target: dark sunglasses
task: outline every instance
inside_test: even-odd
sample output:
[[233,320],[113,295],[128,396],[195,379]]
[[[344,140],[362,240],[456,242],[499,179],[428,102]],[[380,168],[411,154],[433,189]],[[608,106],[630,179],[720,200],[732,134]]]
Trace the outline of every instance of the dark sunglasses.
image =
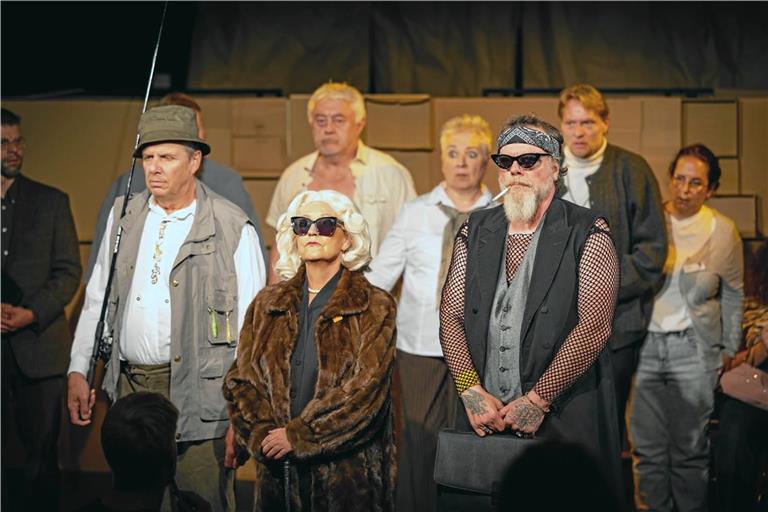
[[491,157],[495,164],[501,169],[508,170],[511,168],[515,161],[517,161],[520,167],[525,170],[529,170],[535,166],[541,157],[546,156],[552,156],[547,153],[530,153],[524,154],[515,157],[503,154],[493,154]]
[[308,218],[299,216],[290,218],[293,231],[297,236],[306,236],[314,223],[316,227],[319,235],[328,237],[333,236],[338,225],[342,223],[335,217],[322,217],[315,220],[314,221]]

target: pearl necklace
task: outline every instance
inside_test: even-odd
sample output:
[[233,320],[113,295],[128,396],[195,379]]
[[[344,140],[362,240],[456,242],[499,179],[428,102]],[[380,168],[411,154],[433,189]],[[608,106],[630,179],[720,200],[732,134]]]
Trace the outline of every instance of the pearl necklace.
[[317,294],[322,290],[320,289],[314,289],[308,286],[308,291],[313,294]]

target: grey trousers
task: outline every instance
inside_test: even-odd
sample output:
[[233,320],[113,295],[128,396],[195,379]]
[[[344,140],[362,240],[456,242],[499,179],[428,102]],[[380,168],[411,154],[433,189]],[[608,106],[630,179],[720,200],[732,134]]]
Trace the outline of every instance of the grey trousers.
[[398,448],[398,469],[396,495],[396,508],[398,512],[432,512],[437,510],[437,486],[433,478],[437,443],[437,433],[453,421],[457,394],[445,362],[442,358],[421,356],[411,354],[398,350],[396,358],[400,380],[400,409],[401,427],[400,444]]
[[632,451],[635,486],[635,503],[638,510],[671,511],[674,505],[679,512],[706,511],[708,500],[709,453],[708,425],[714,408],[714,390],[717,383],[720,354],[696,335],[692,328],[685,331],[669,333],[648,333],[643,345],[629,405],[629,435]]
[[[176,476],[176,482],[180,490],[194,492],[209,504],[213,512],[235,512],[234,478],[235,471],[223,466],[225,445],[223,438],[209,440],[177,443],[178,454]],[[119,377],[117,393],[118,398],[140,391],[154,391],[169,399],[170,383],[170,367],[166,365],[124,365]],[[162,504],[162,511],[171,511],[167,491]]]

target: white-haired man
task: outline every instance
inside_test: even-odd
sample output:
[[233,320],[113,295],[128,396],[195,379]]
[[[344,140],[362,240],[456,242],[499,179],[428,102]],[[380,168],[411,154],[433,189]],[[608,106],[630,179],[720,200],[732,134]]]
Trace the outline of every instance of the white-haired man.
[[[389,155],[366,146],[360,139],[366,120],[365,102],[360,92],[349,84],[329,82],[319,87],[310,98],[308,105],[308,121],[312,129],[316,151],[297,160],[284,171],[274,192],[266,220],[267,224],[275,228],[279,217],[297,194],[305,190],[335,190],[350,197],[363,215],[369,226],[371,238],[371,254],[375,256],[384,237],[392,225],[404,202],[416,196],[412,178],[408,170]],[[278,250],[273,243],[270,253],[269,284],[276,282],[278,277],[273,268],[278,258]]]

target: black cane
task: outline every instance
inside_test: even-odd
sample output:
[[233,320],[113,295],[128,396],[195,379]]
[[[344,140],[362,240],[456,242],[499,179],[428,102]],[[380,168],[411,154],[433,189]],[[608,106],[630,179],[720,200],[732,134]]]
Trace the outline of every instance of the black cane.
[[287,454],[283,462],[284,480],[285,509],[285,512],[291,512],[291,500],[290,469],[290,462]]
[[[133,156],[120,216],[114,219],[118,226],[110,264],[110,268],[106,285],[99,318],[96,328],[94,343],[89,365],[87,378],[89,389],[94,389],[95,369],[98,361],[103,360],[106,365],[110,358],[112,347],[112,333],[105,334],[105,322],[116,266],[117,256],[119,252],[122,234],[122,226],[118,223],[125,216],[127,205],[131,195],[131,188],[137,158]],[[142,110],[142,114],[146,111],[154,75],[157,57],[165,20],[168,2],[165,1],[153,56]],[[138,147],[140,134],[137,129],[133,155]]]

